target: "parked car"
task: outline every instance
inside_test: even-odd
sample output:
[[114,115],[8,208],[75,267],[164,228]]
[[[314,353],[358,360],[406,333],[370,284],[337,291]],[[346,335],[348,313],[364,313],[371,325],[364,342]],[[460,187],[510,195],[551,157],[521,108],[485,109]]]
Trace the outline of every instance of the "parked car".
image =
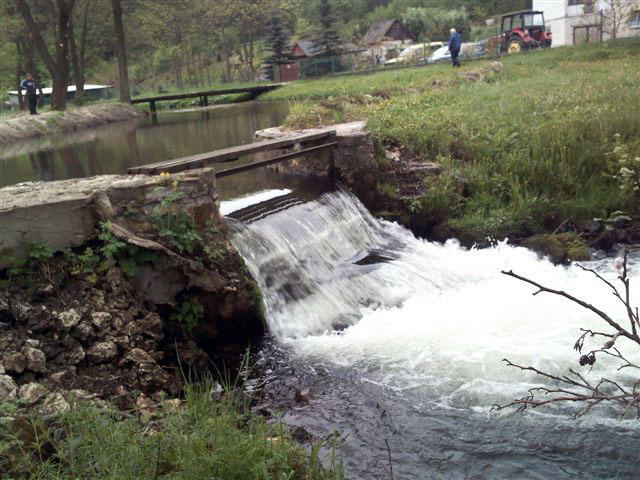
[[[478,42],[476,43],[465,43],[461,45],[460,57],[463,59],[480,58],[485,55],[485,42]],[[434,63],[451,60],[451,55],[448,46],[445,45],[434,52],[426,61],[426,63]]]
[[427,63],[435,63],[445,61],[451,61],[451,54],[448,45],[444,45],[446,46],[441,47],[434,51],[432,55],[426,59]]
[[398,57],[388,60],[387,59],[386,65],[406,64],[418,63],[422,59],[432,54],[435,50],[444,46],[444,42],[429,42],[420,44],[413,45],[406,48],[400,53]]

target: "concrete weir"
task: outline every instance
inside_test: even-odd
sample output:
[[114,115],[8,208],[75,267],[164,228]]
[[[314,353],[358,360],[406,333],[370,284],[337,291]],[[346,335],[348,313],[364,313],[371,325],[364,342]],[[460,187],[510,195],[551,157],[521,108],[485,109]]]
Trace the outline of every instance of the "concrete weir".
[[[27,255],[30,243],[43,243],[56,250],[82,245],[95,236],[101,222],[111,222],[142,236],[152,229],[149,217],[164,195],[159,190],[168,183],[167,177],[143,175],[103,175],[88,178],[21,184],[0,189],[0,267],[7,265],[9,256],[22,257]],[[219,198],[213,169],[199,169],[172,175],[171,180],[182,193],[181,206],[199,218],[205,218],[217,223],[221,222],[218,206]]]
[[[28,254],[30,244],[43,243],[56,250],[82,245],[95,236],[101,222],[109,221],[144,237],[152,228],[148,218],[164,195],[158,190],[170,181],[184,194],[180,200],[180,206],[199,219],[209,220],[216,224],[222,222],[219,211],[219,193],[216,186],[215,169],[202,168],[175,173],[168,177],[161,175],[105,175],[87,178],[22,184],[0,188],[0,268],[7,265],[10,257],[20,258]],[[371,183],[364,176],[373,174],[375,163],[371,136],[365,131],[363,122],[354,122],[320,129],[304,130],[305,135],[335,130],[337,146],[334,152],[320,151],[278,164],[278,168],[283,168],[290,173],[327,176],[335,169],[346,184]],[[285,131],[279,127],[256,132],[257,140],[283,139],[300,135],[300,132]],[[313,147],[312,141],[295,145],[297,149]],[[273,156],[274,150],[262,155]]]

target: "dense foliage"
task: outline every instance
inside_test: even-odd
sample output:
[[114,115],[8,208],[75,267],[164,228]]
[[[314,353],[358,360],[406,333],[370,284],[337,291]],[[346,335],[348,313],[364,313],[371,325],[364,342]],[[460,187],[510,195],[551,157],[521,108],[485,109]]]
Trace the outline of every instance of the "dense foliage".
[[[315,0],[307,2],[294,0],[121,0],[132,96],[146,91],[159,92],[205,86],[222,82],[253,81],[260,77],[264,61],[273,55],[273,41],[272,12],[280,12],[282,35],[294,41],[299,38],[319,39],[332,50],[337,49],[340,40],[358,42],[370,26],[376,22],[393,18],[405,20],[417,38],[441,40],[452,22],[464,35],[469,30],[469,22],[509,10],[530,6],[530,0],[452,0],[444,4],[439,0]],[[111,2],[100,0],[74,0],[69,41],[70,83],[82,82],[118,85],[115,38]],[[18,0],[0,0],[1,25],[0,36],[0,93],[14,88],[27,71],[31,71],[42,86],[51,86],[51,76],[32,41],[23,19],[16,7]],[[47,0],[23,0],[31,11],[38,29],[50,51],[55,51],[58,3]]]

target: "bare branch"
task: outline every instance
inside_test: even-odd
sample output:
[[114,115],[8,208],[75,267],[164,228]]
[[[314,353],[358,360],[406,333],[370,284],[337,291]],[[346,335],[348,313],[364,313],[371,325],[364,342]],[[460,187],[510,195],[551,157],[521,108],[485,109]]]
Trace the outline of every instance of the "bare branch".
[[[595,385],[576,370],[569,369],[569,374],[561,376],[549,373],[530,366],[522,366],[503,359],[507,366],[514,367],[524,371],[530,371],[551,381],[551,386],[531,387],[526,395],[505,405],[494,405],[492,409],[500,410],[514,406],[518,412],[531,408],[557,403],[584,403],[582,407],[573,414],[574,419],[587,414],[594,407],[603,403],[612,403],[620,406],[621,410],[619,418],[623,418],[632,410],[636,410],[636,417],[640,420],[640,378],[630,387],[621,382],[602,377]],[[586,337],[603,337],[608,339],[601,348],[593,350],[579,357],[580,366],[592,366],[596,361],[597,355],[602,353],[620,361],[617,371],[625,368],[640,369],[640,365],[633,363],[621,353],[615,345],[619,337],[623,336],[640,345],[638,308],[632,308],[630,304],[630,283],[627,266],[629,250],[625,250],[623,260],[619,268],[621,272],[618,278],[624,284],[624,293],[593,269],[578,266],[584,271],[590,272],[611,289],[613,293],[624,305],[632,328],[627,330],[600,309],[564,291],[548,288],[537,282],[510,271],[501,271],[506,275],[532,285],[538,289],[532,294],[549,293],[563,297],[593,312],[615,330],[610,333],[581,328],[581,333],[574,345],[574,350],[582,353]]]

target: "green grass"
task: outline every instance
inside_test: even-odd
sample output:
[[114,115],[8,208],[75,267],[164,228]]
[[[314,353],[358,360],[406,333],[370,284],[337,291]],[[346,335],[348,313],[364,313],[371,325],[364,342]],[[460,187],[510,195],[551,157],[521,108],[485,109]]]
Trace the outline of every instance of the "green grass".
[[343,479],[342,468],[333,455],[325,469],[317,458],[322,444],[318,443],[308,453],[295,443],[281,423],[269,423],[261,417],[250,414],[228,394],[218,401],[212,399],[212,382],[189,385],[186,392],[186,404],[182,409],[164,408],[154,419],[145,418],[141,412],[124,413],[108,407],[100,408],[86,404],[74,405],[71,410],[53,421],[34,415],[22,419],[19,429],[2,426],[0,433],[0,470],[5,478],[71,479],[177,479],[272,480]]
[[[456,231],[463,231],[471,237],[525,235],[541,231],[541,218],[551,211],[575,222],[584,222],[620,209],[628,213],[638,213],[640,201],[640,38],[617,43],[573,48],[562,48],[501,58],[504,70],[478,82],[459,79],[447,64],[382,73],[366,76],[323,79],[294,84],[270,93],[267,98],[296,100],[286,125],[299,127],[339,120],[365,119],[370,131],[381,141],[389,140],[406,146],[423,158],[443,164],[448,175],[468,180],[468,193],[452,194],[451,186],[445,182],[432,186],[424,199],[411,199],[413,214],[431,215],[433,199],[438,199],[438,213],[442,215],[442,198],[449,202],[445,221]],[[487,62],[467,62],[462,70],[477,69]],[[375,91],[385,91],[386,95],[371,100]]]

